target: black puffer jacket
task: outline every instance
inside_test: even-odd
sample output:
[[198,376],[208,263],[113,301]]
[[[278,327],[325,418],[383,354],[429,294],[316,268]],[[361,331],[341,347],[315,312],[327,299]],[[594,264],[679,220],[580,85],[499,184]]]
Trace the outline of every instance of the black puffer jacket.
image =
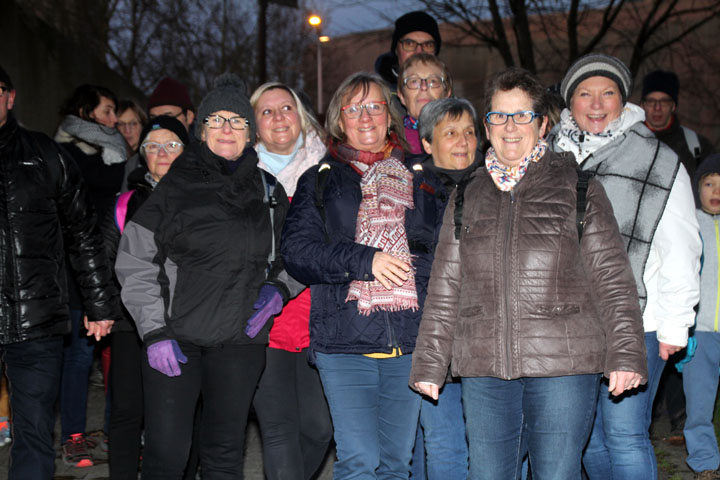
[[79,280],[87,312],[91,320],[114,319],[119,315],[119,305],[102,241],[81,175],[77,167],[52,140],[42,134],[25,130],[10,116],[0,131],[0,278],[3,293],[0,297],[0,344],[19,342],[57,334],[64,334],[69,330],[67,289],[64,258],[67,251]]
[[249,338],[244,331],[261,287],[265,282],[275,285],[287,301],[305,287],[285,277],[279,255],[266,275],[274,225],[276,246],[279,246],[280,234],[288,207],[288,200],[281,185],[277,184],[274,193],[277,203],[272,224],[256,153],[252,148],[246,148],[233,174],[228,170],[227,161],[213,153],[203,144],[189,146],[177,159],[150,196],[126,225],[118,250],[115,268],[122,287],[122,300],[132,316],[146,345],[167,339],[174,339],[202,346],[214,346],[222,344],[265,344],[268,340],[269,322],[255,338]]

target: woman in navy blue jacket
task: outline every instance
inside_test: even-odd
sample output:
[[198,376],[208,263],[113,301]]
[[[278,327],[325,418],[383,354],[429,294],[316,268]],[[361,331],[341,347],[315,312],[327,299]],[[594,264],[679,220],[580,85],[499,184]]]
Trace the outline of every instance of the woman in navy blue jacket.
[[331,136],[328,155],[300,178],[285,225],[281,250],[287,271],[298,280],[311,286],[312,302],[310,323],[311,353],[319,370],[333,421],[338,460],[334,468],[334,478],[345,478],[353,474],[370,478],[390,476],[407,478],[419,411],[419,397],[406,386],[430,271],[437,230],[441,221],[442,199],[434,192],[442,189],[441,184],[405,167],[402,124],[390,106],[390,92],[382,80],[374,74],[358,73],[347,78],[335,94],[328,108],[326,127]]

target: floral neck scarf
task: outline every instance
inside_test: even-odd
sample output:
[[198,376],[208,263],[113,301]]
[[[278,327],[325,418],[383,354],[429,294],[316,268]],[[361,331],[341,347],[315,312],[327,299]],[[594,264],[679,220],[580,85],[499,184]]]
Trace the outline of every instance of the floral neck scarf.
[[524,175],[530,162],[538,162],[544,154],[547,148],[547,144],[541,137],[538,141],[529,155],[518,165],[514,167],[507,167],[498,161],[494,148],[489,148],[487,152],[485,161],[487,169],[490,175],[498,189],[505,192],[511,191]]

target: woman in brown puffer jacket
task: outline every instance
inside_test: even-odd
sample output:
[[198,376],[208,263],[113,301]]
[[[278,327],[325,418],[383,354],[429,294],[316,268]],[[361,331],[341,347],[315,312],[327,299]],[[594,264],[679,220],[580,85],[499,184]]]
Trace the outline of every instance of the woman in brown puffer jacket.
[[[445,213],[413,361],[410,384],[424,394],[436,399],[450,363],[452,375],[462,377],[463,399],[470,452],[470,479],[519,479],[522,459],[528,453],[534,479],[580,479],[581,455],[592,425],[601,371],[608,378],[613,396],[637,387],[647,378],[642,322],[633,275],[609,202],[600,183],[590,180],[587,187],[582,236],[579,240],[576,218],[578,179],[573,157],[550,152],[542,138],[547,124],[544,89],[532,73],[514,68],[494,76],[486,91],[485,128],[492,147],[458,202],[453,195]],[[438,131],[433,141],[442,141]]]

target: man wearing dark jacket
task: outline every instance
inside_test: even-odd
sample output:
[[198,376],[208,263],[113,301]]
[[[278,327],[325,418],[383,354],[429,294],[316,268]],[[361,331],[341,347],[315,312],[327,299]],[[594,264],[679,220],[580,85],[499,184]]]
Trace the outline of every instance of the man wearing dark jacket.
[[0,351],[11,387],[11,406],[13,414],[13,439],[9,479],[52,479],[55,456],[53,445],[54,416],[62,366],[63,335],[69,331],[68,297],[65,272],[65,252],[69,253],[73,268],[77,273],[89,319],[87,331],[98,339],[108,333],[118,313],[119,305],[99,231],[95,227],[94,212],[90,209],[79,169],[48,136],[21,128],[12,114],[16,93],[9,75],[0,66],[0,286]]
[[678,104],[679,80],[675,72],[658,70],[647,74],[643,79],[642,106],[646,115],[645,125],[655,134],[658,139],[670,147],[678,156],[692,179],[700,159],[715,151],[709,140],[690,129],[681,125],[675,112]]

